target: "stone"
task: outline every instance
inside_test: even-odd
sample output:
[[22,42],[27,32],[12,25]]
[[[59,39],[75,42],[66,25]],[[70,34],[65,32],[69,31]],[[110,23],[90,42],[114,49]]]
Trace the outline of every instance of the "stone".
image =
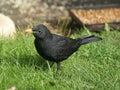
[[13,35],[17,32],[16,31],[15,25],[11,18],[1,13],[0,14],[0,36],[6,36],[4,37],[15,36]]

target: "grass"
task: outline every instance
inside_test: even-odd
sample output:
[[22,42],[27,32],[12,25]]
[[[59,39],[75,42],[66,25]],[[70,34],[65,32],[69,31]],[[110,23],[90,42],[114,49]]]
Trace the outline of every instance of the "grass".
[[[32,36],[27,36],[22,33],[18,35],[15,39],[11,40],[10,39],[0,38],[0,90],[6,90],[11,87],[14,86],[19,90],[120,90],[120,32],[116,31],[111,31],[113,32],[104,32],[100,35],[96,34],[99,36],[103,38],[103,40],[99,42],[96,42],[89,44],[83,46],[76,52],[65,61],[63,62],[62,63],[61,69],[57,77],[53,77],[56,70],[56,65],[55,65],[51,68],[47,67],[49,66],[45,60],[37,54],[33,44],[34,37]],[[70,37],[75,38],[82,36],[86,34],[86,31],[84,31],[79,34],[75,34]]]

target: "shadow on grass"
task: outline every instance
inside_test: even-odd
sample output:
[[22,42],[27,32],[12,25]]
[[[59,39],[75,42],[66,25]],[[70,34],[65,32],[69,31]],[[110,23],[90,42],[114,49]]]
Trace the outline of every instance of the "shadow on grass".
[[[40,70],[38,69],[47,70],[48,69],[48,65],[47,60],[46,60],[40,56],[38,55],[30,56],[32,55],[23,55],[25,56],[21,56],[19,59],[19,61],[18,61],[21,66],[27,66],[30,67],[28,66],[33,67],[38,70]],[[50,65],[52,62],[49,62]]]

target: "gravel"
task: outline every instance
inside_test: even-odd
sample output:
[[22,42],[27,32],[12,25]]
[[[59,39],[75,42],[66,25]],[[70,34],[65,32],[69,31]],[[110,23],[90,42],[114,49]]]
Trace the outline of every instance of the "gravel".
[[20,25],[24,25],[30,22],[40,22],[40,23],[48,21],[56,20],[57,18],[61,18],[63,19],[69,16],[67,9],[66,10],[65,6],[69,0],[62,0],[64,1],[56,0],[12,0],[4,1],[6,0],[1,0],[0,6],[1,10],[0,11],[6,15],[10,16],[14,21],[15,23]]

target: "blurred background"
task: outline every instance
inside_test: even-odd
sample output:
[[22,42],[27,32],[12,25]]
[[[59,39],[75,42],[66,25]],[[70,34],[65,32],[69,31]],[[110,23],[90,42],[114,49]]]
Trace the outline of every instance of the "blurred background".
[[[59,25],[57,24],[61,21],[65,21],[66,19],[69,21],[70,21],[71,17],[68,10],[74,8],[74,9],[87,7],[91,6],[108,5],[112,5],[112,6],[116,5],[120,6],[120,0],[88,0],[33,0],[12,0],[4,1],[6,0],[1,0],[0,7],[0,13],[1,13],[11,18],[15,24],[16,25],[20,26],[21,28],[25,28],[30,26],[31,22],[33,24],[43,23],[47,23],[51,30],[56,28],[54,27]],[[65,23],[67,22],[63,22]]]
[[103,4],[101,5],[106,4],[118,4],[118,1],[120,4],[120,0],[96,0],[98,1],[94,0],[33,0],[35,1],[31,0],[12,0],[4,1],[6,0],[1,0],[0,7],[0,12],[8,16],[13,19],[14,22],[19,25],[26,25],[30,22],[43,22],[41,23],[50,21],[53,22],[57,19],[65,19],[69,17],[68,9],[71,8],[81,7],[94,5]]

